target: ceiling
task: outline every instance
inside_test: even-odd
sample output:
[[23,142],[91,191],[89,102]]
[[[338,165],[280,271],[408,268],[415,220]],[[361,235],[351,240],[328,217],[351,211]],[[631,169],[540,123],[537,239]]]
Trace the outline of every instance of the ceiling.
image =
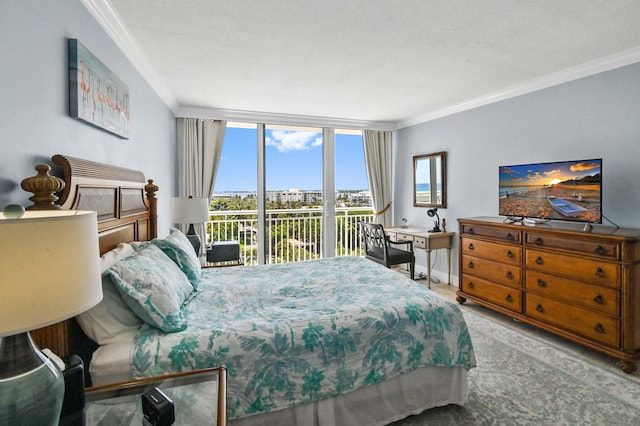
[[638,0],[397,0],[253,0],[81,0],[174,111],[197,107],[222,113],[251,112],[394,123],[400,127],[557,84],[594,73],[640,61],[640,5]]

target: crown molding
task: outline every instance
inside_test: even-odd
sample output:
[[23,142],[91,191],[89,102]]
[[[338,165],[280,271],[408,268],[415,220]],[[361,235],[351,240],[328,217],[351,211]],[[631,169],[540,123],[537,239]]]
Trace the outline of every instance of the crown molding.
[[176,98],[166,85],[156,70],[150,63],[134,38],[122,23],[120,17],[107,0],[80,0],[81,4],[86,8],[131,63],[166,105],[175,113],[178,107],[178,103]]
[[275,124],[318,127],[325,127],[338,129],[377,130],[381,130],[396,131],[396,124],[393,122],[386,122],[344,119],[327,117],[308,116],[235,110],[198,107],[179,107],[175,113],[176,117],[209,119],[256,123]]
[[579,79],[632,64],[640,62],[640,46],[573,67],[553,73],[516,85],[455,105],[436,111],[423,114],[397,122],[397,128],[399,129],[430,121],[447,116],[472,109],[533,92]]

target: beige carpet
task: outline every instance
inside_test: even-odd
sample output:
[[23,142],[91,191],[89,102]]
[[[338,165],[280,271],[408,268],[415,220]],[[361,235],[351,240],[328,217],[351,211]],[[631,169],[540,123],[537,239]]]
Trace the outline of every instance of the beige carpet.
[[467,321],[474,346],[478,367],[470,371],[470,401],[464,406],[449,406],[430,410],[395,423],[394,426],[409,425],[622,425],[640,425],[640,375],[628,375],[616,368],[614,359],[604,357],[599,359],[574,345],[566,344],[561,340],[525,325],[494,314],[476,305],[470,304],[461,306]]

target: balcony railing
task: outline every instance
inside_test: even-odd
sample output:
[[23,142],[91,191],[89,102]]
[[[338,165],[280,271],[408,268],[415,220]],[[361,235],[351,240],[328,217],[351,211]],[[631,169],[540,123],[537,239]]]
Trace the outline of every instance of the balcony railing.
[[[267,263],[282,263],[315,259],[323,257],[321,240],[323,211],[321,208],[303,208],[301,209],[279,209],[266,211],[266,243]],[[257,210],[232,210],[230,211],[211,211],[207,229],[207,242],[218,241],[236,240],[240,242],[241,255],[246,265],[258,265],[258,242],[260,238],[258,233]],[[361,207],[335,208],[335,252],[337,256],[360,256],[363,252],[359,235],[359,221],[373,221],[374,215],[371,208]]]

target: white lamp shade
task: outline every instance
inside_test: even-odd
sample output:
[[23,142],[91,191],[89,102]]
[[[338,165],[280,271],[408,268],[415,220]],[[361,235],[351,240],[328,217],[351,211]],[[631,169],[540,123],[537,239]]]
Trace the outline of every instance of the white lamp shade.
[[19,219],[8,219],[0,212],[0,337],[12,335],[50,325],[74,316],[96,305],[102,298],[102,292],[97,220],[96,213],[92,211],[28,211]]
[[173,223],[182,224],[191,224],[207,222],[209,218],[209,202],[208,198],[197,198],[177,197],[172,199],[172,213]]

